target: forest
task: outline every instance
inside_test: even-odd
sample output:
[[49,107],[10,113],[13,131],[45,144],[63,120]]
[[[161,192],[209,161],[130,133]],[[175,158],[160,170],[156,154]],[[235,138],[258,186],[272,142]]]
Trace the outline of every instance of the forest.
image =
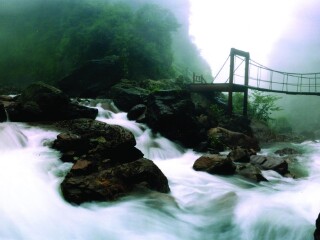
[[[165,7],[150,3],[136,3],[101,0],[76,0],[28,1],[27,5],[23,0],[5,1],[4,6],[0,12],[1,22],[0,29],[2,34],[0,38],[0,84],[24,86],[36,81],[42,81],[53,84],[76,68],[90,60],[101,59],[114,55],[120,59],[123,78],[133,79],[160,79],[174,77],[179,74],[178,69],[192,68],[196,65],[208,72],[209,67],[200,56],[198,51],[188,35],[173,13]],[[182,46],[185,48],[175,51],[172,44],[176,41],[176,46]],[[188,61],[183,55],[188,54]]]

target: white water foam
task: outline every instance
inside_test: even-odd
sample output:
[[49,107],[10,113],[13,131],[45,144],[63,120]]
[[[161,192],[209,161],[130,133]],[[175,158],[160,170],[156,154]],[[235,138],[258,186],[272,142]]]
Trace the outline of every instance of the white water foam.
[[0,132],[0,140],[7,143],[1,146],[0,191],[0,239],[53,240],[89,240],[93,239],[124,240],[148,239],[165,240],[197,240],[202,239],[227,240],[232,239],[249,240],[253,239],[300,240],[313,239],[314,223],[320,208],[320,166],[320,143],[308,143],[300,144],[301,148],[307,150],[300,160],[309,175],[300,179],[288,179],[272,172],[264,172],[270,182],[257,184],[238,177],[222,177],[194,171],[191,167],[200,154],[184,149],[157,134],[153,134],[146,126],[127,120],[124,113],[109,113],[104,116],[100,115],[99,120],[124,126],[134,132],[137,139],[137,147],[156,163],[168,178],[171,190],[170,194],[153,193],[144,196],[138,195],[124,198],[116,202],[102,203],[87,203],[80,206],[74,206],[64,201],[59,190],[59,184],[72,165],[58,161],[60,154],[46,146],[46,142],[55,138],[58,133],[22,124],[11,126],[3,125]]

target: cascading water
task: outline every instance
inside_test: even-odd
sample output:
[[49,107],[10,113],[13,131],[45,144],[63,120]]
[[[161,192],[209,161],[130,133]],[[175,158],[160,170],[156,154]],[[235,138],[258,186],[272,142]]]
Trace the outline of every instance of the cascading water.
[[[1,123],[0,132],[1,173],[0,178],[0,239],[56,239],[62,240],[78,239],[89,240],[102,239],[115,240],[148,239],[165,240],[184,239],[197,240],[201,239],[228,240],[233,239],[250,240],[265,239],[298,240],[313,239],[314,223],[320,208],[320,163],[320,143],[306,142],[298,146],[306,153],[297,159],[299,167],[308,172],[308,176],[298,179],[285,178],[271,171],[263,173],[269,182],[257,184],[245,180],[239,177],[222,177],[192,170],[192,164],[200,156],[190,150],[183,149],[163,137],[153,134],[146,126],[127,120],[125,113],[115,113],[102,109],[101,105],[96,105],[100,112],[98,120],[120,125],[131,130],[137,139],[137,146],[146,156],[157,164],[168,178],[171,190],[170,194],[153,193],[144,196],[138,195],[127,197],[115,202],[101,203],[87,203],[80,206],[73,206],[63,200],[59,190],[59,185],[71,165],[59,162],[59,153],[49,148],[46,143],[56,137],[57,132],[30,126],[25,124]],[[271,147],[263,152],[273,152]]]

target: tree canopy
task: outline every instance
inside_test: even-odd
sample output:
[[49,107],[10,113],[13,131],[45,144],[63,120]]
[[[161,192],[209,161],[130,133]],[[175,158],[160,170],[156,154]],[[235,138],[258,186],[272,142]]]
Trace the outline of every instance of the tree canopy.
[[14,82],[20,85],[25,85],[35,81],[55,82],[86,61],[94,59],[101,59],[107,56],[115,55],[120,57],[124,76],[131,79],[148,78],[159,79],[173,76],[173,66],[172,33],[178,29],[179,25],[175,17],[170,11],[155,4],[145,4],[136,9],[125,3],[112,3],[107,1],[91,0],[62,0],[40,1],[26,8],[15,11],[0,11],[1,22],[0,27],[2,34],[0,38],[0,49],[2,53],[0,57],[0,82],[5,83]]

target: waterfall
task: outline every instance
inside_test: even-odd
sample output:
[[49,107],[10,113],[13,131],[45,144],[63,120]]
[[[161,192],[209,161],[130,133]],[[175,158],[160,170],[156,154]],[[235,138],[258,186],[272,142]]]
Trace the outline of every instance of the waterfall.
[[9,115],[6,109],[7,108],[4,108],[6,119],[7,122],[11,121],[10,120]]
[[[285,178],[271,171],[262,173],[270,182],[254,183],[237,176],[225,177],[194,171],[191,166],[200,155],[190,150],[184,149],[150,130],[146,125],[127,120],[125,113],[111,111],[104,109],[98,104],[99,113],[98,120],[123,126],[133,132],[137,140],[137,147],[149,158],[155,162],[168,178],[171,191],[168,195],[155,192],[144,195],[133,195],[114,202],[97,203],[91,202],[76,206],[67,203],[60,194],[59,185],[70,168],[72,164],[59,162],[60,153],[49,148],[47,143],[56,138],[57,132],[23,124],[1,123],[0,128],[0,152],[1,156],[0,181],[0,239],[36,240],[40,239],[79,240],[99,239],[120,240],[154,239],[159,240],[196,240],[203,239],[226,240],[232,239],[247,240],[312,240],[315,220],[320,210],[320,143],[310,142],[294,145],[306,152],[296,160],[308,174],[303,178],[297,179]],[[263,149],[264,153],[272,153],[273,148]]]
[[27,143],[27,137],[19,128],[15,123],[5,122],[4,123],[0,123],[0,150],[8,150],[15,149],[23,147],[25,147]]

